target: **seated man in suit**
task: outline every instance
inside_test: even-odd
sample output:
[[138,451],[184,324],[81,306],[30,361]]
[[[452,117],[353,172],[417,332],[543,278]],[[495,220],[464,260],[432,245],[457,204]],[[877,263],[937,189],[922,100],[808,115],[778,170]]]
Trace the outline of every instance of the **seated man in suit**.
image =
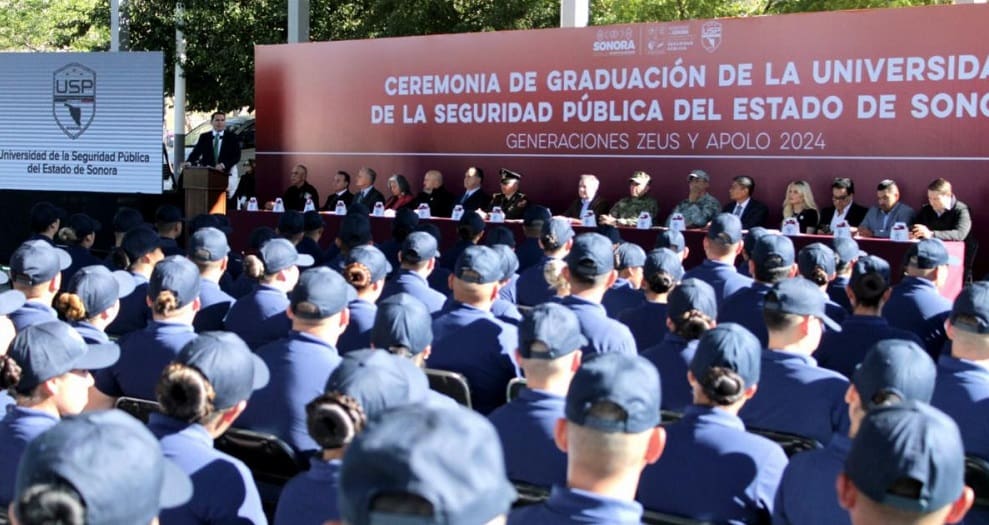
[[364,205],[369,210],[373,210],[376,203],[381,202],[383,205],[385,201],[383,194],[374,187],[376,177],[376,173],[373,169],[366,167],[361,167],[358,172],[354,180],[355,190],[352,203],[358,203]]
[[472,166],[467,169],[464,176],[464,183],[465,193],[454,204],[460,204],[463,208],[464,212],[470,211],[483,210],[488,206],[491,198],[482,188],[484,173],[482,169],[477,167]]
[[428,205],[430,209],[430,215],[437,217],[450,217],[454,204],[455,198],[453,194],[445,188],[442,173],[438,170],[433,169],[426,172],[423,179],[422,190],[415,199],[412,209],[416,209],[419,205],[424,204]]
[[350,173],[341,170],[334,175],[332,183],[332,192],[327,198],[322,208],[323,211],[335,211],[338,202],[343,202],[347,207],[352,203],[354,196],[349,190],[351,179]]
[[226,121],[225,112],[216,112],[211,115],[212,132],[200,134],[198,141],[186,160],[185,167],[193,164],[213,167],[224,172],[228,175],[228,184],[227,193],[231,198],[237,189],[240,177],[237,168],[241,156],[240,141],[235,133],[225,133]]
[[282,198],[285,210],[305,211],[306,201],[310,199],[314,206],[318,206],[319,198],[318,190],[307,181],[308,171],[307,167],[302,164],[296,164],[290,173],[290,185],[284,192]]
[[928,185],[927,191],[929,203],[922,206],[914,218],[911,230],[911,237],[915,239],[935,238],[944,241],[965,241],[964,279],[966,283],[972,282],[972,269],[978,247],[978,242],[973,234],[971,214],[969,207],[954,195],[950,182],[943,178],[937,178]]
[[730,201],[723,207],[722,212],[732,214],[740,218],[743,229],[747,230],[757,226],[764,226],[768,215],[768,207],[763,203],[752,198],[755,188],[755,181],[750,177],[745,175],[735,176],[729,190]]
[[599,221],[601,216],[607,214],[610,209],[610,204],[602,197],[597,193],[601,183],[598,178],[592,174],[582,174],[579,179],[578,188],[578,197],[562,215],[572,218],[577,222],[582,222],[582,219],[588,211],[592,211],[595,215],[595,220]]
[[894,225],[899,222],[909,224],[913,221],[914,210],[909,206],[900,202],[900,194],[897,184],[892,179],[885,179],[877,185],[877,205],[870,207],[859,226],[858,235],[864,237],[889,238]]
[[867,208],[854,202],[854,182],[849,178],[834,178],[831,188],[833,206],[826,207],[822,209],[817,230],[822,234],[833,234],[836,226],[842,222],[846,222],[849,227],[857,228],[864,218],[868,210]]

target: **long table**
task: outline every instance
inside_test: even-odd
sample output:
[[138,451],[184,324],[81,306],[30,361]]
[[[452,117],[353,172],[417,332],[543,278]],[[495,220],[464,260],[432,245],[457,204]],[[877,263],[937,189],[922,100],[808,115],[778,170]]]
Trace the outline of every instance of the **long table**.
[[[250,232],[261,226],[276,227],[281,213],[267,212],[228,211],[227,215],[233,228],[230,238],[232,250],[243,251],[248,248]],[[899,271],[904,256],[911,243],[890,241],[886,239],[861,238],[856,239],[861,249],[870,254],[881,257],[890,262],[894,270],[893,281],[898,282],[903,274]],[[706,232],[702,230],[685,230],[684,237],[690,252],[684,266],[689,268],[702,262],[704,258],[702,240]],[[652,248],[660,229],[641,230],[633,228],[619,228],[624,241],[636,243],[648,251]],[[952,300],[963,288],[963,269],[960,265],[949,267],[949,276],[946,284],[941,290],[942,295]],[[374,240],[379,243],[391,237],[392,218],[371,216],[370,219]],[[320,246],[327,247],[334,239],[338,230],[341,217],[331,213],[322,213],[326,227],[319,242]],[[444,239],[441,249],[453,245],[456,238],[456,221],[442,218],[428,219],[439,227]],[[811,243],[820,242],[830,245],[831,236],[819,235],[799,235],[791,237],[797,250]],[[945,244],[950,254],[963,261],[965,248],[963,242],[948,240]],[[515,234],[517,242],[522,242],[523,236],[521,221],[510,221],[499,225],[506,226]],[[575,229],[578,233],[592,229],[576,225]],[[489,228],[495,225],[488,223]]]

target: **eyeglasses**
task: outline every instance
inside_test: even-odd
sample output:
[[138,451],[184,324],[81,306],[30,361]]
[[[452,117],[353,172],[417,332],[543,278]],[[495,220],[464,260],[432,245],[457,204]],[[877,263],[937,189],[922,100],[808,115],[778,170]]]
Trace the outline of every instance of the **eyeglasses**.
[[850,195],[847,195],[843,196],[832,196],[832,201],[835,202],[841,202],[847,200],[852,196]]

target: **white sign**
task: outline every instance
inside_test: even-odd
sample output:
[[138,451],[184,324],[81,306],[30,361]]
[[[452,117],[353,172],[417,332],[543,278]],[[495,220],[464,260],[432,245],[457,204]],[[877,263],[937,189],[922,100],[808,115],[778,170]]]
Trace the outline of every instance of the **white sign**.
[[801,234],[800,230],[799,223],[796,218],[791,217],[784,220],[782,224],[782,235],[793,236]]
[[910,241],[909,232],[906,223],[902,222],[896,222],[891,229],[890,234],[890,240],[900,242],[906,242]]
[[669,229],[675,231],[682,231],[686,229],[685,220],[683,215],[679,213],[675,213],[671,215]]
[[652,220],[651,215],[647,212],[643,211],[637,219],[637,223],[636,225],[637,229],[650,229],[652,226]]

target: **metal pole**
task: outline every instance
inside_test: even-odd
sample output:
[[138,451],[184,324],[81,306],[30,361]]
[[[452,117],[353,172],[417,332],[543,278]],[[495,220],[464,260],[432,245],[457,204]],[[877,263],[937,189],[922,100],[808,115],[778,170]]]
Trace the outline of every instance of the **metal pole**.
[[120,43],[120,39],[119,35],[120,31],[120,0],[111,0],[110,4],[111,12],[111,40],[110,51],[115,52],[119,51]]
[[288,0],[288,28],[287,43],[295,43],[308,42],[309,38],[310,4],[309,0]]
[[186,89],[183,65],[185,61],[186,45],[184,34],[184,2],[180,0],[176,3],[175,15],[176,37],[176,46],[174,70],[174,133],[173,154],[174,168],[177,184],[180,179],[182,165],[185,160],[185,113]]
[[589,0],[561,0],[561,4],[560,27],[587,27],[589,19]]

